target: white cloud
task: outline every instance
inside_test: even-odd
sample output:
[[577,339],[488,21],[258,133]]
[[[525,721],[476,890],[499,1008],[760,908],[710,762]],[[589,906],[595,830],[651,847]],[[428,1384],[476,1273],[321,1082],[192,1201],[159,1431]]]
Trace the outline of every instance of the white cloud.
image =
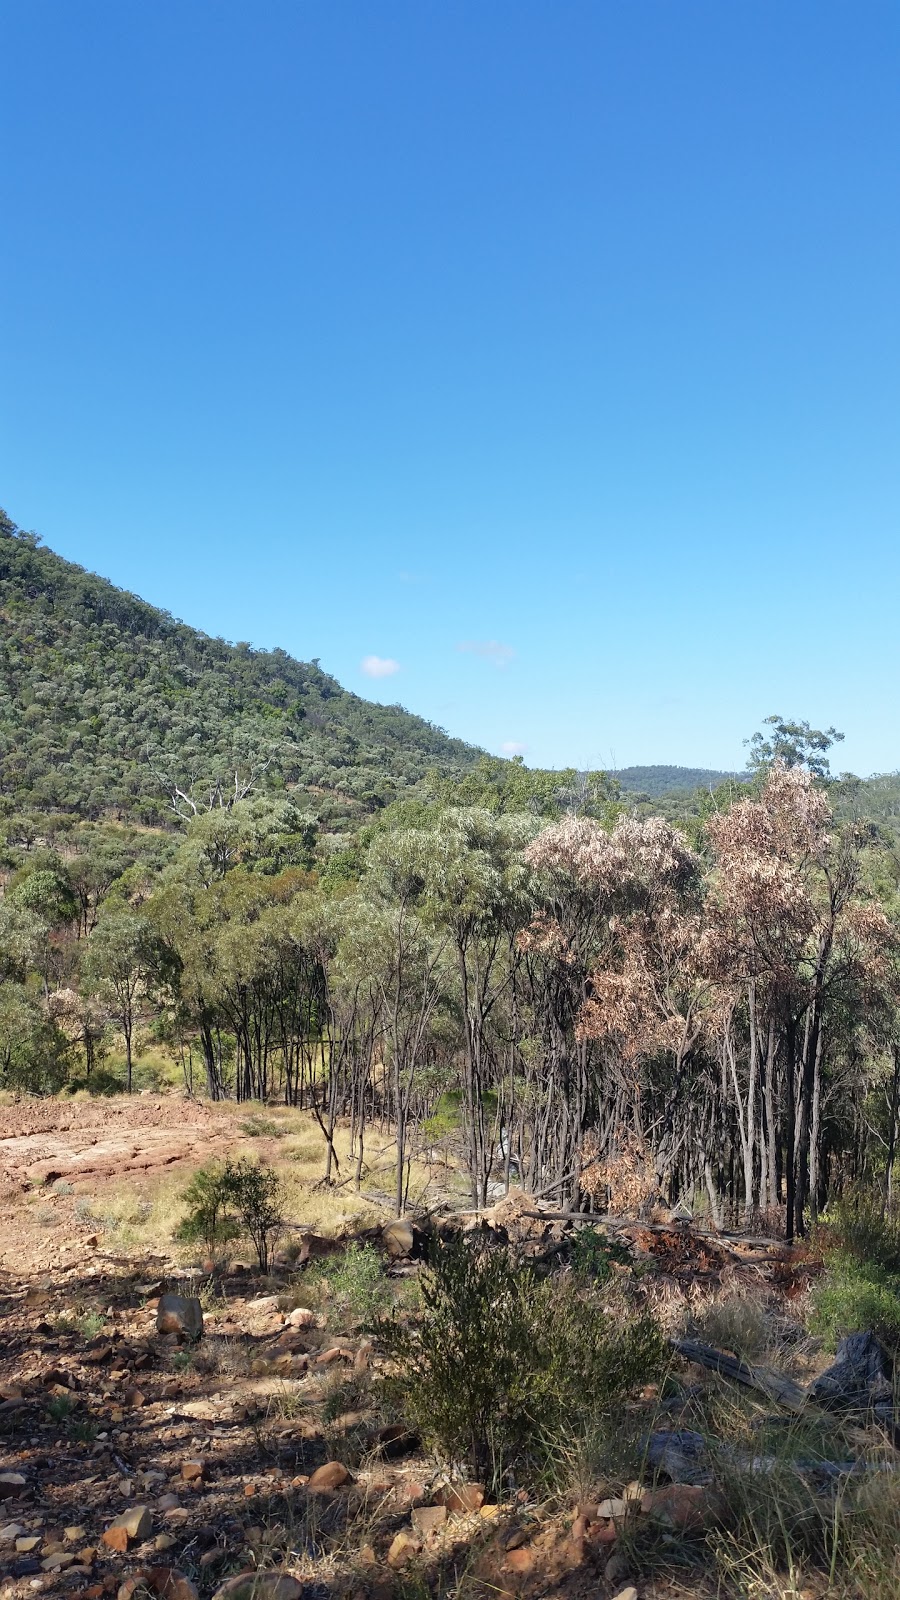
[[508,645],[496,640],[468,640],[460,642],[457,646],[459,652],[470,653],[491,661],[498,667],[504,668],[515,655],[514,649]]
[[393,675],[400,670],[400,663],[392,658],[384,658],[372,654],[364,657],[361,663],[361,669],[364,674],[372,678],[385,678]]
[[526,755],[528,748],[527,744],[517,741],[504,741],[501,746],[501,750],[504,755],[511,756]]

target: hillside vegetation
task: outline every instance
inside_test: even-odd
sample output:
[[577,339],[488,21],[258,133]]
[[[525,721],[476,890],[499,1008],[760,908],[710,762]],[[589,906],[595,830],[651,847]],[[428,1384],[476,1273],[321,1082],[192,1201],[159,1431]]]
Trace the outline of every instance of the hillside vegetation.
[[[890,1372],[900,1344],[900,1229],[892,1212],[900,1125],[900,779],[832,779],[827,755],[840,734],[771,716],[751,739],[744,775],[649,767],[620,774],[534,770],[475,751],[400,709],[366,705],[311,664],[210,639],[60,559],[6,522],[0,530],[0,1101],[9,1214],[0,1233],[11,1371],[2,1411],[21,1444],[6,1478],[17,1579],[65,1571],[114,1593],[125,1561],[169,1548],[182,1567],[136,1567],[118,1593],[238,1600],[249,1588],[215,1590],[225,1571],[265,1568],[277,1598],[464,1594],[477,1562],[478,1586],[529,1600],[615,1593],[633,1575],[644,1600],[685,1597],[804,1594],[894,1600],[900,1506]],[[860,1332],[875,1376],[844,1427],[809,1409],[828,1360],[823,1348]],[[107,1513],[147,1465],[140,1488],[173,1531],[148,1546],[154,1512],[136,1505],[133,1536]],[[203,1271],[207,1332],[199,1300],[149,1307],[167,1275]],[[192,1439],[192,1403],[229,1425]],[[476,1512],[458,1544],[451,1507]],[[746,1407],[722,1387],[751,1380]],[[733,1247],[725,1227],[765,1236]],[[698,1350],[714,1375],[696,1385]]]
[[0,512],[0,787],[22,807],[73,813],[87,819],[110,813],[142,823],[160,823],[171,809],[169,796],[176,785],[188,794],[221,781],[230,787],[265,768],[267,787],[293,785],[329,792],[338,810],[377,808],[434,769],[447,776],[460,775],[476,761],[479,752],[398,706],[383,707],[353,696],[313,662],[299,662],[281,650],[263,651],[209,637],[51,552]]
[[638,794],[652,798],[673,792],[690,792],[700,788],[705,789],[716,788],[735,774],[717,770],[659,764],[627,767],[617,770],[616,777],[623,791],[628,794]]

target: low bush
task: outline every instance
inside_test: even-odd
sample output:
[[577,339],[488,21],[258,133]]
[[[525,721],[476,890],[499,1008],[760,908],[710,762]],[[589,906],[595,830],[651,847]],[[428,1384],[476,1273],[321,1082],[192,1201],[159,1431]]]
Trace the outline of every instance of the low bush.
[[810,1298],[810,1326],[833,1349],[843,1336],[858,1331],[871,1330],[886,1344],[900,1349],[900,1218],[884,1211],[876,1195],[859,1191],[841,1199],[831,1209],[816,1238],[825,1261],[825,1271],[814,1286]]
[[253,1243],[261,1272],[268,1272],[272,1247],[283,1228],[283,1190],[281,1181],[274,1169],[262,1163],[243,1158],[234,1163],[226,1162],[225,1179],[228,1196],[237,1213],[243,1228]]
[[304,1287],[307,1291],[318,1282],[320,1288],[318,1296],[313,1288],[312,1298],[326,1301],[342,1314],[358,1321],[372,1320],[387,1306],[391,1298],[380,1255],[373,1247],[353,1242],[342,1255],[325,1260],[310,1271],[304,1280]]
[[821,1232],[821,1241],[826,1251],[836,1250],[859,1261],[879,1268],[886,1273],[900,1277],[900,1216],[884,1210],[878,1196],[870,1191],[853,1191],[830,1206],[826,1222]]
[[[900,1485],[884,1470],[885,1453],[874,1440],[870,1457],[861,1456],[858,1430],[849,1429],[839,1420],[822,1414],[779,1419],[761,1430],[756,1410],[731,1403],[727,1417],[719,1417],[717,1432],[722,1440],[715,1465],[722,1509],[721,1526],[709,1541],[715,1574],[723,1591],[742,1598],[810,1594],[841,1600],[894,1600],[897,1592],[897,1542],[900,1535]],[[835,1469],[855,1459],[859,1471],[852,1477]],[[760,1455],[767,1465],[764,1472],[758,1470]]]
[[405,1419],[453,1463],[465,1462],[496,1486],[509,1468],[527,1461],[534,1472],[547,1472],[560,1451],[620,1405],[634,1388],[661,1375],[666,1363],[666,1346],[656,1323],[646,1314],[613,1323],[593,1297],[569,1282],[538,1281],[530,1270],[517,1267],[503,1250],[483,1250],[463,1239],[438,1247],[422,1280],[423,1313],[415,1324],[397,1318],[377,1324],[377,1332],[394,1363],[393,1396]]
[[177,1241],[188,1243],[201,1243],[209,1257],[214,1257],[218,1248],[238,1235],[240,1230],[237,1221],[228,1211],[232,1198],[230,1177],[226,1175],[226,1165],[215,1163],[199,1169],[180,1197],[188,1207],[188,1213],[175,1231]]
[[283,1226],[283,1187],[277,1173],[272,1168],[245,1158],[199,1169],[181,1197],[188,1207],[188,1212],[176,1229],[175,1237],[184,1242],[201,1241],[211,1257],[220,1244],[245,1232],[255,1247],[260,1270],[268,1272],[272,1247]]
[[633,1259],[629,1250],[622,1242],[592,1227],[583,1227],[574,1235],[571,1248],[571,1260],[573,1271],[578,1277],[600,1283],[608,1281],[613,1274],[613,1266],[633,1267]]
[[836,1252],[829,1253],[825,1272],[813,1287],[810,1298],[809,1324],[812,1331],[821,1335],[830,1350],[834,1350],[840,1339],[853,1332],[872,1331],[885,1345],[900,1349],[900,1281],[877,1266],[859,1261],[852,1255]]

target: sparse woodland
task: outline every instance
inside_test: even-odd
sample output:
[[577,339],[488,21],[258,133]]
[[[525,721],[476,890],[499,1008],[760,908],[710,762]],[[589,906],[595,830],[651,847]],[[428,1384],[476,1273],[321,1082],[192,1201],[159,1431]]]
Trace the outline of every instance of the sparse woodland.
[[[310,1107],[325,1134],[325,1176],[332,1179],[334,1126],[348,1122],[358,1176],[364,1172],[367,1129],[396,1132],[395,1209],[404,1211],[410,1160],[420,1148],[449,1148],[467,1171],[473,1207],[516,1184],[574,1210],[662,1202],[707,1212],[714,1223],[780,1215],[787,1237],[804,1233],[832,1196],[865,1182],[891,1193],[900,1113],[900,965],[896,844],[887,816],[867,817],[862,784],[830,780],[825,752],[836,735],[770,719],[772,736],[755,736],[747,778],[705,795],[680,821],[640,814],[602,774],[537,773],[470,754],[466,771],[429,770],[406,795],[334,827],[334,806],[317,813],[314,794],[259,737],[244,761],[198,742],[146,749],[113,783],[136,791],[136,811],[170,817],[153,828],[109,804],[95,817],[76,776],[68,812],[54,809],[55,784],[68,773],[102,772],[101,750],[120,750],[107,633],[117,627],[116,663],[139,613],[149,656],[131,651],[130,718],[137,698],[175,738],[179,698],[189,719],[203,711],[208,741],[235,733],[208,715],[209,674],[197,652],[227,663],[233,686],[270,669],[163,618],[152,641],[152,610],[62,563],[8,526],[0,546],[7,568],[2,684],[20,725],[4,754],[5,889],[0,907],[0,1082],[33,1092],[115,1085],[110,1048],[126,1088],[148,1043],[180,1063],[192,1093]],[[89,640],[67,659],[65,683],[81,675],[81,723],[67,725],[68,763],[58,761],[68,688],[36,676],[51,639]],[[183,684],[162,688],[157,657],[177,650]],[[107,683],[87,732],[88,674]],[[284,715],[257,703],[245,733]],[[409,741],[425,726],[392,712]],[[342,710],[328,737],[345,739],[347,710]],[[37,766],[50,784],[38,809]],[[187,763],[207,761],[205,781]]]
[[[42,549],[6,522],[0,527],[0,1089],[11,1116],[100,1096],[178,1086],[212,1155],[195,1155],[174,1188],[134,1180],[104,1210],[91,1189],[60,1180],[36,1208],[31,1180],[12,1184],[11,1226],[62,1228],[70,1250],[115,1246],[114,1272],[76,1258],[54,1323],[29,1322],[26,1280],[7,1274],[3,1315],[19,1381],[0,1395],[0,1427],[32,1429],[15,1460],[28,1466],[38,1445],[57,1443],[55,1504],[81,1492],[79,1451],[110,1470],[92,1512],[94,1536],[137,1560],[153,1517],[142,1504],[125,1525],[98,1532],[125,1451],[153,1448],[147,1483],[181,1481],[168,1404],[175,1394],[208,1395],[231,1420],[228,1447],[188,1463],[206,1520],[169,1505],[180,1566],[127,1568],[149,1594],[210,1595],[225,1571],[251,1573],[232,1600],[305,1600],[304,1577],[325,1577],[327,1595],[614,1595],[624,1576],[646,1579],[640,1598],[834,1595],[892,1600],[898,1580],[892,1358],[900,1347],[900,1227],[893,1204],[900,1118],[900,780],[832,776],[828,754],[841,735],[771,716],[752,740],[743,777],[657,794],[627,790],[604,773],[528,771],[520,761],[495,761],[397,708],[376,708],[349,696],[314,664],[209,640]],[[14,1574],[95,1575],[108,1559],[94,1544],[75,1559],[45,1518],[8,1524],[25,1543]],[[90,1363],[140,1366],[142,1434],[105,1424],[112,1393]],[[828,1353],[848,1334],[864,1340],[848,1422],[833,1418]],[[144,1280],[161,1262],[205,1276],[206,1333],[200,1301],[159,1304]],[[186,1117],[184,1100],[116,1101],[146,1111],[112,1149],[139,1160],[142,1129]],[[248,1473],[284,1473],[255,1524],[234,1516]],[[407,1220],[438,1170],[455,1215]],[[32,1478],[1,1479],[26,1518]],[[413,1452],[385,1489],[385,1454]],[[338,1238],[309,1233],[329,1215],[342,1218]],[[301,1192],[313,1222],[290,1221]],[[190,1140],[166,1153],[179,1170]]]

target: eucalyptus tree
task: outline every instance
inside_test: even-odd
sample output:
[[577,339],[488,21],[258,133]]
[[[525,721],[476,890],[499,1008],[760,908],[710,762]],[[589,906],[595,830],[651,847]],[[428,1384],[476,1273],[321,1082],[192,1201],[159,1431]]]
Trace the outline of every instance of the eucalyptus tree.
[[520,815],[496,815],[480,807],[448,808],[437,815],[433,829],[422,833],[419,848],[423,865],[422,911],[445,936],[455,964],[462,1037],[462,1109],[473,1205],[486,1203],[492,1163],[500,1134],[501,1095],[493,1119],[489,1116],[488,1094],[500,1075],[498,1039],[491,1031],[511,993],[520,956],[516,938],[534,910],[533,875],[523,850],[538,829],[535,819]]
[[[851,996],[861,1011],[871,1014],[890,1003],[896,930],[882,907],[867,893],[863,878],[863,841],[854,826],[836,829],[826,792],[803,767],[775,762],[757,799],[741,801],[707,825],[714,863],[709,909],[709,949],[719,981],[745,990],[749,1075],[741,1123],[745,1170],[745,1206],[752,1177],[752,1130],[756,1122],[757,1062],[763,1061],[765,1117],[768,1135],[767,1173],[771,1185],[776,1162],[774,1063],[780,1061],[784,1112],[782,1143],[787,1233],[804,1232],[806,1205],[816,1209],[819,1184],[822,1095],[830,1029]],[[760,1047],[761,1025],[767,1038],[764,1053]],[[734,1045],[726,1045],[734,1068]],[[737,1072],[731,1075],[739,1098]]]
[[133,1072],[133,1034],[138,1007],[142,999],[149,997],[160,969],[160,948],[152,925],[146,917],[125,910],[113,912],[100,919],[90,937],[83,965],[83,972],[86,990],[104,1001],[121,1029],[125,1042],[126,1091],[131,1093]]
[[395,1203],[398,1215],[402,1214],[408,1182],[410,1117],[417,1076],[426,1058],[434,1017],[448,997],[450,941],[447,933],[430,913],[428,887],[439,836],[424,829],[409,828],[379,835],[373,842],[359,896],[349,910],[342,946],[345,972],[359,980],[364,972],[375,996],[389,1065],[390,1100],[396,1131]]

